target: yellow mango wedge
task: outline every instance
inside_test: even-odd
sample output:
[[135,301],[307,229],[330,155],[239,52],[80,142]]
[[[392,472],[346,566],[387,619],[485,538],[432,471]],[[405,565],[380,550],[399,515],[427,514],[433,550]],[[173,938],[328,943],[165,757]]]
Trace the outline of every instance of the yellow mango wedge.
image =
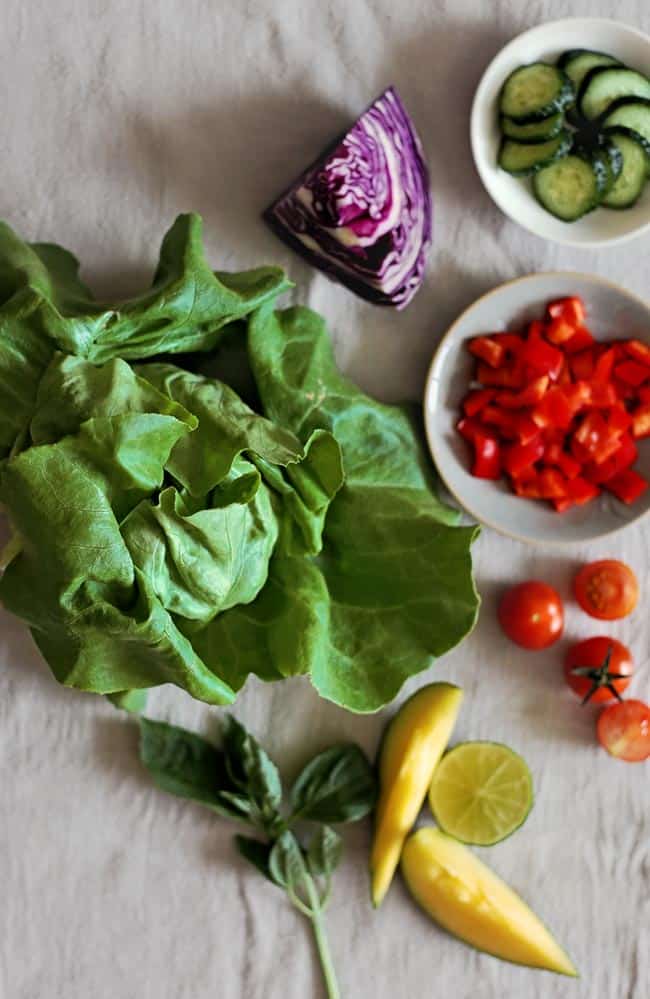
[[409,889],[416,900],[434,920],[448,931],[476,948],[508,961],[575,977],[578,973],[568,957],[543,924],[518,895],[463,845],[436,828],[427,827],[419,830],[407,839],[402,856],[402,871]]
[[446,747],[456,720],[463,696],[460,688],[447,683],[435,683],[422,688],[403,705],[389,725],[380,751],[379,764],[380,792],[376,813],[375,835],[370,859],[372,903],[377,908],[384,899],[397,868],[405,839],[412,828],[421,809],[435,769]]

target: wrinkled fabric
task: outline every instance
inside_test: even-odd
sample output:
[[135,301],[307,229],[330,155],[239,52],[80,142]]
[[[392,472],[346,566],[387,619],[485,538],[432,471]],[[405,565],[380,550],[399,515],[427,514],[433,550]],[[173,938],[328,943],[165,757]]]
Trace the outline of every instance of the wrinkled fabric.
[[[6,1],[3,7],[1,216],[28,238],[68,245],[85,264],[82,278],[99,297],[135,294],[150,280],[162,231],[177,212],[195,209],[204,216],[207,257],[223,270],[254,267],[262,260],[285,266],[298,287],[292,298],[325,314],[342,368],[366,390],[390,402],[419,395],[434,344],[457,314],[482,293],[503,280],[536,270],[571,269],[600,273],[647,298],[647,238],[600,253],[548,245],[504,218],[483,190],[469,158],[468,117],[472,94],[485,65],[505,42],[532,24],[578,14],[616,18],[650,32],[650,13],[642,0],[593,0],[588,6],[550,0],[527,6],[511,0],[415,0],[400,5],[388,0],[244,0],[240,3],[162,0]],[[229,823],[154,790],[138,764],[132,722],[102,699],[58,688],[20,622],[0,610],[0,996],[16,999],[319,999],[324,995],[307,926],[275,889],[237,857]],[[650,977],[650,813],[646,765],[628,766],[605,756],[594,744],[595,709],[581,711],[558,679],[565,642],[548,652],[532,655],[503,642],[494,617],[500,587],[514,579],[544,577],[568,598],[570,573],[587,558],[622,557],[646,580],[650,546],[647,523],[596,544],[545,554],[484,531],[474,549],[484,605],[478,627],[468,641],[410,684],[402,696],[431,679],[452,679],[467,691],[455,737],[500,739],[524,754],[533,772],[537,803],[526,825],[508,841],[480,853],[530,903],[569,951],[583,975],[576,983],[508,965],[477,953],[441,933],[412,904],[398,880],[378,914],[368,905],[368,825],[345,834],[346,856],[335,882],[328,922],[343,999],[413,999],[435,995],[465,999],[646,999]],[[431,170],[435,213],[434,242],[423,288],[403,313],[372,308],[307,266],[265,229],[258,214],[389,82],[396,85],[416,123]],[[318,698],[306,679],[284,684],[250,684],[236,711],[291,775],[316,748],[352,738],[373,753],[390,709],[377,716],[355,717]],[[641,666],[650,641],[646,584],[642,604],[632,617],[604,629],[567,604],[567,640],[607,632],[631,645]],[[151,696],[150,715],[209,732],[216,712],[167,687]],[[650,700],[648,671],[634,680],[633,695]]]

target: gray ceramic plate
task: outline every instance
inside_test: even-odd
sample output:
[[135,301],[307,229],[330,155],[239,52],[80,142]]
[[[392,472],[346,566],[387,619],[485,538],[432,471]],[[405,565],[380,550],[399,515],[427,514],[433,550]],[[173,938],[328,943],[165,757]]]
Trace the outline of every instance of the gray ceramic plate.
[[[586,506],[559,515],[546,502],[521,499],[511,493],[505,481],[494,482],[475,478],[470,474],[467,444],[455,430],[462,398],[467,391],[474,363],[465,346],[467,340],[485,332],[519,328],[529,320],[541,317],[547,302],[574,293],[584,298],[587,309],[587,325],[598,339],[635,338],[650,343],[650,307],[627,291],[598,277],[569,272],[555,272],[530,275],[502,285],[480,298],[459,317],[442,339],[431,364],[425,392],[425,420],[427,436],[433,459],[446,486],[461,505],[476,519],[502,533],[532,543],[558,545],[595,539],[622,528],[646,514],[650,508],[650,490],[632,506],[626,506],[606,493]],[[640,443],[640,458],[635,468],[650,479],[650,438]]]

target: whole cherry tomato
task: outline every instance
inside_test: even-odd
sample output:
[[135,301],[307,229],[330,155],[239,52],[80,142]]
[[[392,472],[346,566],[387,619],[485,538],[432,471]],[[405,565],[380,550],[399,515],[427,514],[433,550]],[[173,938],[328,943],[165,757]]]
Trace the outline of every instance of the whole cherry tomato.
[[574,581],[574,590],[577,601],[583,610],[591,616],[603,620],[612,620],[622,618],[630,614],[637,604],[639,593],[637,578],[631,568],[618,560],[602,560],[585,565],[577,574]]
[[563,631],[564,619],[563,605],[559,594],[549,585],[541,581],[531,580],[512,587],[505,593],[500,603],[498,613],[499,621],[504,632],[512,641],[524,648],[531,650],[539,650],[549,646],[559,639]]
[[569,687],[581,698],[582,702],[605,703],[614,699],[621,699],[620,694],[629,686],[634,669],[633,658],[628,648],[617,640],[603,636],[588,638],[572,646],[567,653],[564,666],[564,676]]
[[650,758],[650,707],[642,701],[629,699],[605,708],[598,718],[597,727],[597,736],[600,743],[611,756],[630,762],[639,762]]

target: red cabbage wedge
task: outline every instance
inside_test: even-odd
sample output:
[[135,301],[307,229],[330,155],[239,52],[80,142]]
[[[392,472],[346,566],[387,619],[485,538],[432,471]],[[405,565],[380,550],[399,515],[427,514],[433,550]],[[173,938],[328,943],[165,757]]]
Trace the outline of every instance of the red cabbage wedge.
[[417,132],[395,88],[390,86],[358,119],[347,133],[335,141],[265,212],[264,218],[279,237],[314,265],[374,304],[405,308],[422,283],[432,232],[432,208],[428,171]]

